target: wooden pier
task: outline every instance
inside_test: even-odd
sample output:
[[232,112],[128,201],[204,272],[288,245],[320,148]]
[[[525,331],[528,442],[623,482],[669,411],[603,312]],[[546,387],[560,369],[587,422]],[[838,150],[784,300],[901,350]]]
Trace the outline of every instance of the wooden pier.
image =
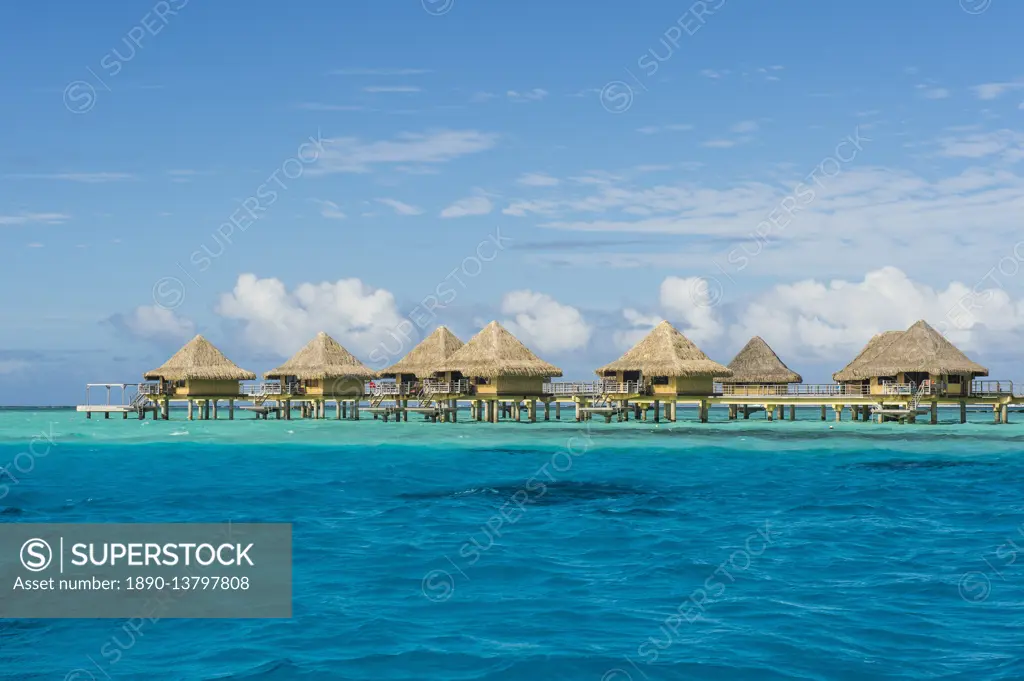
[[295,414],[304,419],[327,419],[330,411],[335,420],[360,420],[362,414],[371,414],[374,420],[408,422],[410,414],[438,423],[458,422],[459,406],[468,404],[470,421],[500,422],[504,421],[529,422],[561,420],[563,406],[571,406],[575,421],[591,421],[595,415],[609,423],[630,421],[677,422],[680,407],[694,408],[697,422],[708,423],[711,408],[726,408],[728,420],[748,419],[757,414],[767,421],[796,421],[797,409],[819,408],[819,420],[886,421],[917,422],[922,416],[937,424],[939,409],[958,408],[960,423],[966,422],[968,410],[992,409],[994,423],[1009,423],[1009,413],[1024,408],[1024,394],[1015,393],[1012,381],[974,381],[967,396],[936,395],[930,385],[892,384],[885,394],[870,394],[867,387],[835,384],[775,386],[716,384],[712,393],[700,395],[662,395],[637,383],[610,381],[545,383],[540,394],[495,398],[479,394],[468,381],[433,383],[428,381],[408,384],[380,383],[364,391],[363,399],[329,399],[299,394],[285,394],[277,381],[244,386],[237,396],[225,396],[177,398],[155,392],[155,384],[88,384],[87,397],[96,389],[107,389],[105,402],[80,405],[76,409],[91,419],[93,414],[116,415],[169,420],[171,403],[185,405],[188,420],[217,420],[226,408],[228,420],[234,420],[235,410],[253,414],[256,419],[291,420]]

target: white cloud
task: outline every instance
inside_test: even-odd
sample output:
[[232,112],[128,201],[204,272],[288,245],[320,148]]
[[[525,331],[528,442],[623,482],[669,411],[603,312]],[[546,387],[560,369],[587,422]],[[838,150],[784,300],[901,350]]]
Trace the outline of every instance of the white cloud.
[[735,133],[748,133],[757,131],[759,129],[759,125],[756,121],[750,120],[746,120],[735,124],[731,127],[731,131]]
[[320,212],[321,216],[330,219],[336,219],[341,220],[347,217],[338,204],[329,200],[311,199],[312,201],[320,206]]
[[493,204],[489,199],[483,196],[477,196],[464,198],[456,201],[441,211],[440,217],[445,218],[452,218],[483,215],[489,214],[493,209]]
[[939,140],[940,154],[947,157],[978,158],[996,155],[1000,155],[1005,161],[1014,162],[1024,159],[1024,133],[1006,129],[996,131],[975,133],[959,137],[947,137]]
[[993,332],[1013,332],[1019,341],[1024,328],[1024,302],[1012,299],[995,281],[983,287],[954,281],[940,289],[913,280],[898,268],[889,266],[868,272],[861,281],[832,280],[828,282],[811,279],[777,286],[749,303],[731,328],[730,334],[735,342],[743,342],[753,335],[762,335],[780,354],[809,355],[832,360],[850,359],[874,334],[888,330],[902,330],[923,318],[963,349],[992,347]]
[[260,279],[253,274],[242,274],[232,292],[221,295],[215,311],[221,316],[243,322],[243,336],[251,346],[270,350],[282,356],[290,356],[322,330],[331,335],[353,353],[364,357],[384,339],[393,339],[391,333],[403,319],[398,311],[393,294],[386,290],[373,288],[354,278],[334,282],[302,283],[289,292],[282,281],[274,278]]
[[354,137],[323,139],[323,149],[317,162],[309,168],[308,173],[321,175],[340,172],[359,173],[370,172],[375,165],[404,164],[437,164],[449,162],[460,157],[488,150],[496,145],[498,138],[496,134],[479,132],[475,130],[443,130],[426,133],[403,133],[393,140],[366,142]]
[[977,97],[982,100],[992,100],[1000,97],[1006,93],[1024,88],[1024,80],[1009,82],[995,82],[982,84],[972,87],[972,89]]
[[531,90],[521,92],[513,90],[509,90],[506,94],[507,98],[511,101],[516,102],[539,101],[547,97],[548,93],[545,89],[535,88]]
[[659,303],[670,321],[684,323],[683,333],[698,345],[718,339],[724,333],[724,326],[718,317],[716,307],[720,300],[720,294],[714,281],[698,277],[683,278],[670,276],[663,281],[660,288]]
[[532,349],[538,352],[561,352],[583,348],[590,341],[591,329],[578,309],[558,302],[549,295],[528,290],[520,290],[507,293],[502,299],[501,312],[505,315],[514,315],[514,318],[503,322],[504,326]]
[[924,90],[922,94],[926,99],[944,99],[950,97],[951,94],[949,90],[944,88],[933,88]]
[[705,69],[698,72],[701,76],[712,79],[718,79],[723,77],[729,74],[731,72],[728,70],[721,70]]
[[131,313],[122,317],[121,320],[127,330],[137,337],[149,340],[184,341],[192,337],[195,333],[195,326],[192,321],[177,315],[173,311],[157,305],[150,306],[139,306]]
[[420,208],[391,198],[377,198],[376,202],[389,207],[398,215],[409,216],[421,215],[424,211]]
[[17,215],[0,216],[0,226],[32,224],[36,223],[49,224],[60,224],[70,219],[69,215],[61,213],[24,213]]
[[423,90],[417,86],[368,86],[363,88],[363,91],[367,93],[418,93]]
[[517,183],[525,186],[544,187],[556,186],[560,184],[559,179],[543,173],[526,173],[517,178]]
[[616,346],[624,350],[630,348],[640,341],[658,324],[662,321],[662,317],[657,315],[647,315],[632,308],[623,309],[623,315],[630,328],[623,330],[618,330],[613,333],[613,340]]
[[67,181],[85,183],[103,183],[132,180],[136,179],[135,175],[127,173],[111,172],[93,172],[89,173],[50,173],[28,174],[9,174],[4,177],[11,179],[28,179],[51,180]]

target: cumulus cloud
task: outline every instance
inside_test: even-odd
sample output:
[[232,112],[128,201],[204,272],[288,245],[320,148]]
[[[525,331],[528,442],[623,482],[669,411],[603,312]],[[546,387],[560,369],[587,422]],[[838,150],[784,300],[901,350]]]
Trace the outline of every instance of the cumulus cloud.
[[658,324],[662,321],[662,317],[658,315],[649,315],[632,308],[625,308],[622,313],[629,328],[615,331],[613,337],[614,344],[624,350],[634,346]]
[[445,218],[453,218],[470,216],[485,215],[490,213],[493,209],[493,204],[489,199],[483,196],[477,196],[464,198],[456,201],[441,211],[440,217]]
[[549,352],[556,353],[585,347],[589,341],[592,329],[578,309],[560,303],[549,295],[528,290],[519,290],[507,293],[503,298],[501,306],[501,314],[513,316],[503,323],[509,331],[521,339],[528,347],[539,352]]
[[391,338],[390,333],[402,320],[392,293],[383,289],[375,289],[354,278],[318,283],[301,283],[290,292],[280,280],[273,278],[260,279],[255,274],[242,274],[238,279],[233,291],[221,295],[215,311],[221,316],[242,322],[244,339],[253,347],[270,350],[282,356],[292,355],[320,331],[330,334],[352,352],[364,356],[386,338]]
[[680,330],[698,345],[718,339],[724,333],[724,327],[717,314],[717,306],[720,301],[720,292],[713,281],[698,277],[683,278],[670,276],[663,281],[660,287],[659,301],[669,320],[683,325]]
[[923,318],[963,349],[991,347],[994,336],[1019,336],[1024,330],[1024,302],[1012,299],[1003,288],[997,272],[988,282],[969,284],[953,281],[944,287],[936,288],[913,280],[900,269],[891,266],[870,271],[859,281],[834,280],[826,282],[810,279],[790,284],[781,284],[749,303],[730,329],[730,335],[736,343],[755,335],[762,335],[780,352],[808,354],[826,359],[848,358],[876,333],[888,330],[902,330]]
[[195,324],[190,320],[179,316],[171,310],[155,305],[150,306],[140,306],[128,314],[118,316],[113,320],[136,337],[147,340],[177,342],[187,340],[196,334]]

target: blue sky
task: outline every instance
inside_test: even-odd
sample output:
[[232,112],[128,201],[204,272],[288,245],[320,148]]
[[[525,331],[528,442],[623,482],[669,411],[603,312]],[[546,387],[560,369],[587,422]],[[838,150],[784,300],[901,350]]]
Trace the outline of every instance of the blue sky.
[[0,16],[6,99],[0,113],[0,243],[8,257],[0,279],[6,291],[0,327],[0,404],[77,403],[86,381],[135,381],[197,331],[205,334],[241,365],[262,373],[323,328],[368,362],[412,313],[424,333],[445,322],[464,339],[495,318],[572,377],[585,378],[666,317],[715,358],[726,363],[751,335],[760,334],[808,381],[826,381],[873,333],[926,318],[1001,378],[1017,376],[1024,324],[1019,217],[1024,206],[1024,60],[1016,50],[1024,6],[1002,0],[829,3],[781,5],[727,0],[687,3],[471,2],[464,0],[299,3],[112,0],[101,4],[45,0],[6,6]]

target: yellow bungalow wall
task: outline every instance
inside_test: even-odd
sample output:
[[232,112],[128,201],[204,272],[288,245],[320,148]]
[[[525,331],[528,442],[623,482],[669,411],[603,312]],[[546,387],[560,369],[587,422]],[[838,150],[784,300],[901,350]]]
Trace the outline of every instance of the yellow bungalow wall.
[[543,377],[500,376],[491,378],[487,384],[476,384],[476,394],[483,396],[498,396],[502,395],[517,396],[538,396],[542,394],[545,381]]
[[240,394],[240,383],[236,380],[203,380],[194,379],[187,380],[183,386],[177,386],[174,391],[174,395],[183,397],[192,396],[216,396],[235,397]]
[[[943,374],[929,374],[929,378],[933,384],[945,384],[945,389],[941,391],[941,395],[956,396],[960,396],[967,395],[972,377],[965,375],[961,375],[959,384],[949,383],[949,375]],[[877,377],[870,377],[870,395],[884,395],[884,381]],[[895,383],[907,383],[906,374],[902,372],[895,376]],[[886,377],[891,383],[892,379]]]

